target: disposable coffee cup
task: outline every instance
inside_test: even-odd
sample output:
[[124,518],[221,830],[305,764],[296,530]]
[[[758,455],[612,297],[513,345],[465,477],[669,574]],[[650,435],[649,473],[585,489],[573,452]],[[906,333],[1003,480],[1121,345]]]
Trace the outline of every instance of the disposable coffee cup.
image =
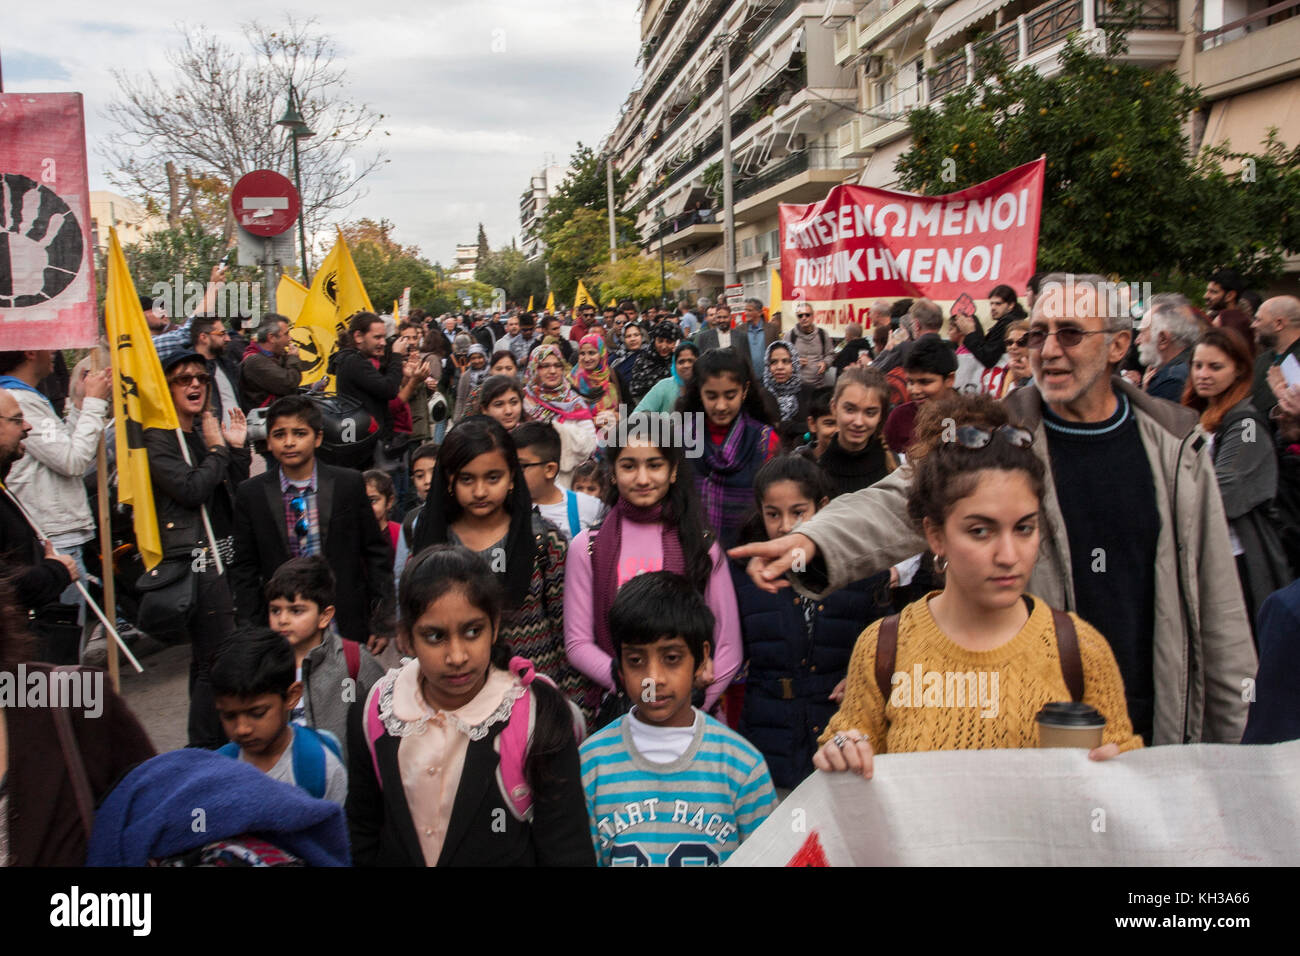
[[1052,702],[1044,705],[1036,717],[1040,748],[1051,748],[1064,747],[1092,749],[1101,746],[1106,721],[1104,717],[1090,705],[1078,702]]

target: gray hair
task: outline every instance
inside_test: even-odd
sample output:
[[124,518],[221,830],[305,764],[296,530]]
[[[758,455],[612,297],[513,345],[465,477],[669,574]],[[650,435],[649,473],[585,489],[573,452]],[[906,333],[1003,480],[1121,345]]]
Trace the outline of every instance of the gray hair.
[[1151,322],[1150,331],[1153,338],[1163,330],[1184,349],[1194,346],[1202,333],[1201,324],[1192,310],[1188,299],[1179,293],[1160,293],[1151,298],[1148,313]]
[[891,310],[891,304],[888,300],[878,299],[870,306],[870,314],[873,319],[880,318],[889,318]]
[[265,314],[254,335],[254,341],[265,343],[271,335],[277,333],[280,323],[289,323],[289,319],[281,314],[272,312]]
[[701,296],[697,301],[698,308],[705,309],[711,308],[713,304],[711,299],[707,296]]
[[761,313],[764,307],[762,301],[757,298],[747,298],[745,301],[746,306],[753,304]]
[[1038,316],[1049,302],[1060,304],[1067,298],[1077,301],[1080,291],[1092,291],[1097,315],[1103,320],[1103,330],[1112,335],[1124,331],[1132,331],[1132,318],[1128,310],[1130,303],[1120,301],[1122,296],[1117,293],[1123,286],[1097,274],[1074,274],[1055,272],[1043,276],[1040,281],[1038,294],[1034,302],[1033,315]]
[[929,332],[941,330],[943,323],[943,313],[939,306],[932,300],[922,298],[914,301],[908,312],[922,332]]

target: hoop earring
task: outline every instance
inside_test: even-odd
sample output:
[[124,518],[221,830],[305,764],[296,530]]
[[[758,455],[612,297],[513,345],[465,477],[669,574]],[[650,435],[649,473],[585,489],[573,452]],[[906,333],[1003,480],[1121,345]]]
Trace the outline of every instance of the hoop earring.
[[948,566],[948,560],[942,556],[936,555],[933,567],[934,574],[945,574]]

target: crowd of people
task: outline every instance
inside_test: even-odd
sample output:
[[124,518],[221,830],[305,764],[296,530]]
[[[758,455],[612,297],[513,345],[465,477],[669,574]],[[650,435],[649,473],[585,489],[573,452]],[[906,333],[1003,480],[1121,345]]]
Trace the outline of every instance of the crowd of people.
[[[1227,270],[1210,277],[1202,308],[1170,292],[1133,307],[1100,276],[1035,275],[1026,289],[987,289],[988,320],[920,298],[878,302],[838,340],[804,301],[786,324],[756,300],[563,311],[348,317],[328,364],[334,395],[308,385],[287,317],[270,313],[245,330],[203,311],[178,325],[144,303],[180,427],[128,436],[147,453],[163,560],[133,583],[132,633],[191,645],[187,750],[157,755],[137,720],[110,690],[104,720],[73,717],[71,745],[54,716],[0,708],[0,862],[20,864],[691,865],[721,863],[814,770],[872,775],[874,754],[1036,746],[1036,714],[1054,701],[1089,704],[1106,722],[1095,761],[1154,744],[1280,742],[1300,734],[1300,299],[1253,296]],[[103,640],[73,583],[95,578],[94,458],[100,434],[113,425],[106,354],[59,375],[55,351],[0,352],[0,542],[8,572],[0,590],[0,666],[48,667],[96,661]],[[218,828],[178,841],[172,794],[225,793]],[[954,702],[906,684],[911,674],[997,674],[993,695]],[[92,826],[79,797],[87,789],[101,806]]]

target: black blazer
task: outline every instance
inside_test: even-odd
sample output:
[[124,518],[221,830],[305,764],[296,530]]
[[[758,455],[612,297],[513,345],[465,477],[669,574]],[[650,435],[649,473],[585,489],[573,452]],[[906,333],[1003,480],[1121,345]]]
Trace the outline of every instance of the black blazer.
[[[554,786],[534,792],[533,822],[518,821],[508,808],[497,781],[498,755],[493,745],[506,723],[499,722],[480,740],[470,742],[437,866],[594,866],[596,862],[581,780],[577,743],[573,740],[551,763],[548,774]],[[350,706],[348,728],[349,787],[346,808],[353,866],[426,866],[404,792],[397,756],[400,739],[385,733],[375,745],[383,788],[379,786],[363,729],[364,697]],[[559,693],[538,680],[530,686],[539,693]]]
[[[394,604],[393,547],[374,519],[360,472],[331,466],[318,460],[317,502],[321,527],[322,554],[336,577],[335,618],[341,636],[364,643],[372,633],[391,637]],[[278,567],[290,558],[279,467],[239,484],[236,496],[235,519],[235,559],[229,571],[239,622],[266,624],[267,606],[262,589]]]

